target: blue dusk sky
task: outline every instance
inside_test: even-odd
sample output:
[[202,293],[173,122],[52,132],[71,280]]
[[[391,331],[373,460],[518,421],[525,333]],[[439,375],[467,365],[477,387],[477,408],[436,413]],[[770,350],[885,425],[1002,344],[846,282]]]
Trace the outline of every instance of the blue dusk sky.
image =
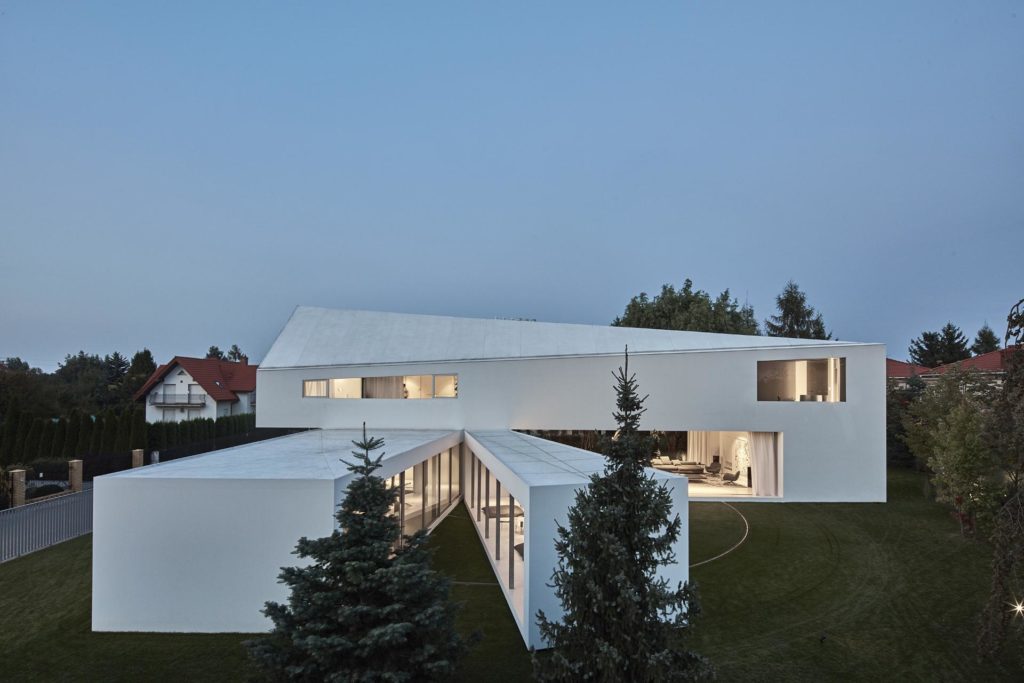
[[787,280],[795,279],[839,339],[885,342],[893,357],[904,358],[910,338],[952,320],[971,337],[986,320],[1001,336],[1007,311],[1024,293],[1024,7],[1018,1],[632,3],[328,2],[224,3],[54,2],[0,1],[0,357],[17,355],[51,371],[66,353],[152,350],[158,362],[236,343],[259,361],[296,305],[608,324],[634,294],[689,279],[714,295],[726,288],[764,319]]

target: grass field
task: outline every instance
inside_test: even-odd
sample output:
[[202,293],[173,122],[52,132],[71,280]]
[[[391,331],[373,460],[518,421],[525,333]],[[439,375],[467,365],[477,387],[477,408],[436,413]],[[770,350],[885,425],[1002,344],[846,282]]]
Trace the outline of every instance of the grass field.
[[[752,528],[747,542],[726,557],[693,570],[705,613],[695,628],[693,645],[715,662],[721,680],[919,680],[1021,680],[1024,676],[1020,661],[978,662],[973,653],[974,620],[988,588],[988,550],[978,543],[962,540],[946,510],[923,496],[924,477],[913,472],[891,471],[887,504],[735,504]],[[148,680],[244,681],[248,674],[240,635],[93,634],[89,630],[90,536],[0,566],[0,681],[77,680],[129,681]],[[464,511],[460,507],[435,531],[436,566],[454,579],[453,595],[465,605],[458,625],[464,632],[481,631],[483,638],[465,662],[463,680],[528,680],[529,658]],[[733,510],[719,503],[691,504],[691,562],[722,553],[742,536],[743,522]]]

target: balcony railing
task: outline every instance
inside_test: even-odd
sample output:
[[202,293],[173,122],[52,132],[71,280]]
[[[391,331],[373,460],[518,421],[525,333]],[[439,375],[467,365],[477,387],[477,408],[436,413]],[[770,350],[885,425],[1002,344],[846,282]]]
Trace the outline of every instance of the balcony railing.
[[150,395],[149,402],[152,405],[177,406],[205,406],[207,397],[207,394],[175,394],[158,392]]

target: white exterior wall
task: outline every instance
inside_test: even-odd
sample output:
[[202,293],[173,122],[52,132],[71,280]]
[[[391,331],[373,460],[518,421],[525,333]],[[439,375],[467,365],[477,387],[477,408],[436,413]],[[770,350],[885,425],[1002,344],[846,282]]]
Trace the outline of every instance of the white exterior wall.
[[96,631],[223,632],[258,632],[268,630],[273,624],[260,613],[266,601],[286,601],[289,589],[276,581],[281,567],[297,565],[299,559],[291,554],[299,537],[321,537],[332,533],[335,496],[333,480],[122,477],[106,476],[95,480],[93,552],[92,627]]
[[[259,612],[267,601],[286,602],[289,589],[277,581],[281,568],[304,562],[291,553],[300,537],[318,538],[329,535],[336,526],[335,511],[354,475],[338,462],[350,458],[350,442],[314,458],[334,461],[340,477],[293,478],[309,464],[294,460],[286,437],[247,447],[281,448],[281,459],[293,463],[280,469],[294,471],[281,476],[246,475],[246,446],[100,477],[94,481],[92,627],[93,631],[172,632],[264,632],[273,624]],[[462,432],[451,432],[385,459],[377,475],[387,478],[461,443]],[[182,475],[177,468],[189,462],[210,467],[210,476]],[[309,455],[314,440],[307,438],[300,452]],[[446,509],[431,526],[439,524],[451,508]],[[225,470],[239,473],[224,477]],[[233,452],[237,460],[224,459]]]
[[[557,524],[567,524],[567,511],[574,503],[576,493],[585,483],[530,485],[471,435],[467,433],[462,464],[463,495],[467,500],[473,488],[471,481],[471,453],[501,482],[503,495],[512,494],[525,511],[523,568],[525,575],[516,577],[517,589],[522,589],[522,614],[515,608],[516,601],[503,580],[497,581],[527,647],[544,648],[549,646],[541,636],[536,620],[537,611],[542,610],[549,619],[558,620],[564,613],[560,602],[549,584],[558,560],[555,544],[557,537]],[[673,584],[687,581],[689,576],[689,538],[687,480],[681,476],[650,470],[659,481],[666,484],[671,492],[673,513],[680,516],[681,526],[680,536],[673,548],[676,555],[676,563],[662,568],[658,574]],[[499,575],[505,573],[506,556],[496,563],[489,553],[485,553],[494,572]],[[474,501],[469,501],[471,515],[475,516]],[[475,523],[474,528],[480,536],[480,530]],[[556,480],[566,475],[556,475]],[[594,457],[603,463],[600,456]]]
[[[636,373],[641,393],[650,394],[640,429],[782,432],[784,444],[779,462],[783,501],[885,501],[885,346],[856,344],[823,348],[776,348],[752,350],[641,354],[630,355],[630,370]],[[479,429],[613,429],[614,394],[612,373],[622,362],[622,356],[600,356],[299,369],[258,369],[258,427],[355,427],[365,420],[372,428]],[[846,357],[846,403],[757,401],[757,361]],[[458,373],[459,397],[455,399],[338,399],[302,397],[302,380],[323,378]]]

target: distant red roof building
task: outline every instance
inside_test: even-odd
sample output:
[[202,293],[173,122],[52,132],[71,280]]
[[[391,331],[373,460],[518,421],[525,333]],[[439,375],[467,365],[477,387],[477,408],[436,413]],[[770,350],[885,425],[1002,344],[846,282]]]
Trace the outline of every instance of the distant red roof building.
[[1015,345],[1007,348],[998,350],[963,360],[930,368],[889,358],[886,359],[887,379],[890,385],[900,385],[913,376],[917,376],[926,382],[931,381],[955,368],[966,370],[971,370],[992,375],[998,378],[1006,373],[1008,359],[1021,348]]
[[970,369],[988,373],[1005,373],[1007,369],[1007,360],[1020,348],[1014,345],[1005,349],[998,350],[953,363],[938,366],[929,370],[929,374],[943,374],[955,367],[965,370]]
[[887,379],[907,379],[915,375],[919,376],[932,370],[929,368],[898,360],[886,358],[886,367]]
[[176,356],[169,363],[161,365],[134,396],[134,400],[142,400],[154,386],[161,382],[173,367],[178,366],[186,370],[211,398],[217,401],[235,401],[240,400],[236,392],[254,392],[256,387],[256,377],[258,366],[249,364],[247,359],[237,362],[208,358],[197,358]]

